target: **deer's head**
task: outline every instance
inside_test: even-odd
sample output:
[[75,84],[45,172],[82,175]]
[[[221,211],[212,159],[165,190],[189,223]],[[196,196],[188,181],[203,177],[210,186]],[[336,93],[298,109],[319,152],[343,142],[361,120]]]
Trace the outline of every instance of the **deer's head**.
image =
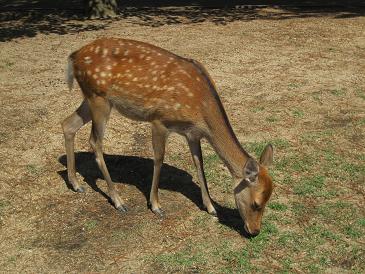
[[267,167],[272,164],[273,156],[273,148],[270,144],[266,146],[261,156],[259,163],[252,158],[248,159],[243,168],[242,178],[240,178],[235,182],[234,193],[236,204],[242,219],[244,220],[246,232],[253,236],[258,235],[260,231],[262,218],[265,207],[272,193],[273,185],[272,180],[267,171]]

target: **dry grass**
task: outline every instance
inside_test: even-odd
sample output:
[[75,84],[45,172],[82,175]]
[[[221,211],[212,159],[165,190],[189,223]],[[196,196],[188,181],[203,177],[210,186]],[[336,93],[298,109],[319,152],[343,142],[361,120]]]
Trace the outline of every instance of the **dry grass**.
[[[125,272],[296,272],[360,273],[364,271],[364,196],[365,82],[364,75],[365,39],[363,33],[364,17],[338,19],[334,14],[325,16],[276,20],[239,20],[223,24],[208,22],[164,25],[153,27],[138,25],[138,19],[108,22],[106,29],[61,35],[41,34],[31,38],[19,38],[0,44],[0,94],[1,102],[0,153],[1,157],[0,212],[1,241],[0,270],[15,272],[82,272],[86,271]],[[77,108],[82,99],[79,91],[68,92],[63,79],[66,57],[71,51],[100,36],[120,36],[150,42],[182,55],[192,57],[204,63],[215,80],[233,127],[244,147],[256,156],[266,142],[272,142],[275,147],[275,164],[271,171],[277,186],[264,217],[264,229],[258,237],[249,240],[242,237],[240,220],[234,206],[230,177],[210,147],[205,143],[204,151],[211,193],[225,218],[219,222],[201,210],[200,194],[186,144],[179,136],[170,138],[161,184],[161,202],[169,217],[161,222],[147,208],[146,203],[152,172],[149,125],[128,121],[115,113],[110,120],[105,141],[105,149],[107,164],[121,194],[127,198],[131,211],[125,215],[118,214],[105,198],[106,186],[89,150],[88,141],[89,125],[79,132],[77,142],[79,179],[89,186],[85,195],[73,193],[65,183],[65,159],[60,121]]]

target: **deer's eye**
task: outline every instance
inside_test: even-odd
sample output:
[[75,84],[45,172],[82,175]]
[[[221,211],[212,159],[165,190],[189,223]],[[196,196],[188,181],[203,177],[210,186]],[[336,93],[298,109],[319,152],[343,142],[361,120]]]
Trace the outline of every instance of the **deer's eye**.
[[253,201],[252,208],[252,209],[256,211],[260,211],[262,208],[258,203],[254,202]]

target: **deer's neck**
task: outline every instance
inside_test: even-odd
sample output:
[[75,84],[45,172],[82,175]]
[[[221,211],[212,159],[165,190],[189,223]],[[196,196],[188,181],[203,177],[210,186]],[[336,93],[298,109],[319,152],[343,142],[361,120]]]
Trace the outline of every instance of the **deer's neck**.
[[244,151],[233,131],[231,127],[227,117],[222,106],[217,113],[210,113],[209,117],[206,121],[209,129],[208,134],[206,137],[222,160],[226,165],[234,177],[241,177],[244,165],[249,157],[248,153]]

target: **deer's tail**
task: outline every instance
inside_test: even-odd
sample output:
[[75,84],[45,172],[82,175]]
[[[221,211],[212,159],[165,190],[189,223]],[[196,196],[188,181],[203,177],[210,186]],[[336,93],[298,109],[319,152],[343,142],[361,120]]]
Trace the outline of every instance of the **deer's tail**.
[[73,87],[74,81],[74,76],[73,59],[73,54],[71,54],[68,58],[66,70],[66,81],[68,85],[69,90],[71,91]]

